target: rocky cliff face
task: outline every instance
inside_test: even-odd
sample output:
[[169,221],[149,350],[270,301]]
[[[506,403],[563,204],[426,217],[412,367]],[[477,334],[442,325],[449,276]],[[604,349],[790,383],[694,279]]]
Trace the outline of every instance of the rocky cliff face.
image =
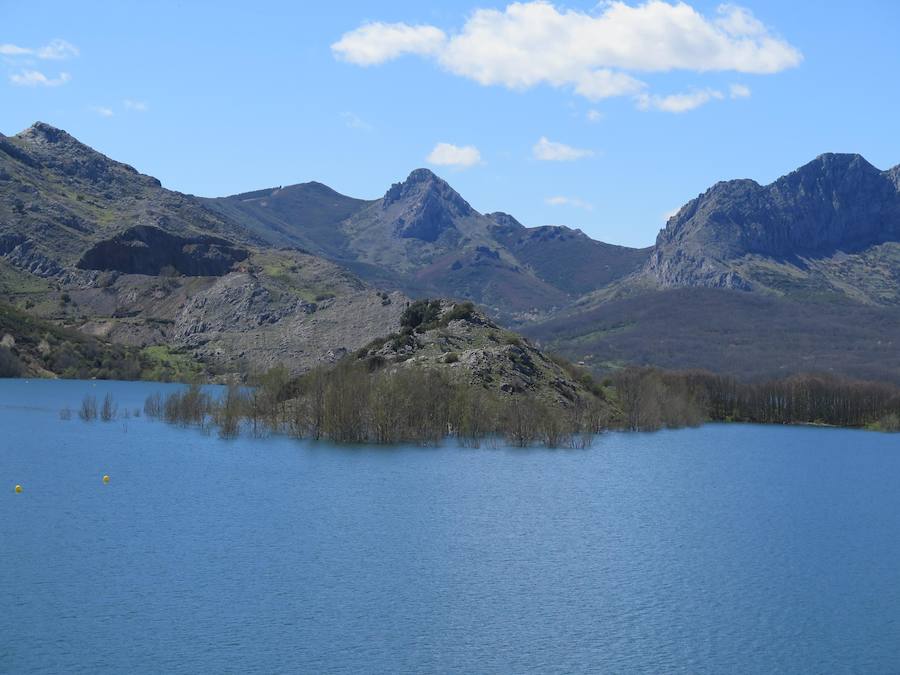
[[683,207],[668,223],[657,239],[657,244],[647,268],[663,287],[690,285],[744,289],[753,285],[737,272],[731,263],[745,256],[757,256],[779,260],[793,260],[801,257],[822,258],[838,252],[856,252],[881,243],[900,240],[900,195],[896,170],[879,171],[859,155],[826,154],[765,187],[747,179],[719,183]]
[[249,251],[236,246],[224,239],[206,236],[184,237],[170,234],[152,226],[137,226],[109,239],[99,242],[86,251],[77,264],[79,269],[116,271],[128,274],[158,275],[164,272],[193,276],[220,276],[227,273],[235,264],[249,258]]

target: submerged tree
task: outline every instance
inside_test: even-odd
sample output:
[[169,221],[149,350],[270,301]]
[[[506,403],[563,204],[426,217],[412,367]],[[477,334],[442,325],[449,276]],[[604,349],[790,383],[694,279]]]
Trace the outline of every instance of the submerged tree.
[[104,398],[100,413],[101,420],[107,422],[112,420],[116,417],[117,411],[117,406],[113,400],[111,394],[107,393]]
[[82,401],[79,411],[79,417],[84,421],[94,421],[97,417],[97,411],[98,411],[96,398],[91,395],[86,395]]

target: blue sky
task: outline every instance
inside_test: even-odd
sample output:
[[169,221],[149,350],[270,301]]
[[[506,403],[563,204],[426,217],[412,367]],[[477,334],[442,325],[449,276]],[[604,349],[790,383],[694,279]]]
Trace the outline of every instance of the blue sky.
[[166,187],[207,197],[316,179],[352,196],[375,198],[418,166],[428,166],[447,179],[479,211],[507,210],[527,225],[566,224],[605,241],[638,246],[650,245],[668,214],[718,180],[747,177],[766,183],[824,152],[859,152],[881,169],[900,163],[900,136],[897,132],[900,3],[886,0],[851,3],[748,0],[726,7],[697,0],[680,7],[660,2],[527,4],[509,9],[504,1],[315,3],[287,2],[0,2],[0,132],[13,135],[38,119],[62,127],[86,143],[161,180]]

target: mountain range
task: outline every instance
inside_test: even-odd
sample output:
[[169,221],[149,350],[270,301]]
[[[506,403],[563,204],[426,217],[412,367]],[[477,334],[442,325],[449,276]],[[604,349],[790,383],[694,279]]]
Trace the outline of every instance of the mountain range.
[[426,169],[416,169],[377,200],[353,199],[316,182],[269,188],[211,200],[167,190],[155,179],[108,158],[52,126],[38,123],[15,136],[0,136],[0,291],[4,301],[41,318],[127,347],[179,350],[226,370],[286,363],[298,371],[337,358],[393,331],[409,299],[438,296],[473,301],[497,321],[600,372],[628,364],[707,369],[749,378],[812,370],[900,382],[900,166],[883,172],[858,155],[825,154],[767,186],[741,179],[718,183],[682,207],[666,224],[653,247],[635,249],[598,242],[577,229],[557,226],[527,227],[507,213],[480,214],[445,181]]

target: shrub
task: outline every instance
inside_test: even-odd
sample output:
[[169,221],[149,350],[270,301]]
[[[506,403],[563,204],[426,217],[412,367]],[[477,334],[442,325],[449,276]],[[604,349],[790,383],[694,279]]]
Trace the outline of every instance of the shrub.
[[0,377],[5,378],[12,378],[19,377],[23,374],[24,368],[21,362],[14,352],[7,347],[0,347]]
[[470,320],[474,316],[475,310],[474,303],[467,301],[456,305],[444,316],[444,322],[448,323],[454,320]]
[[401,317],[401,325],[406,328],[415,329],[434,322],[439,318],[441,310],[441,304],[440,300],[418,300],[405,309]]

